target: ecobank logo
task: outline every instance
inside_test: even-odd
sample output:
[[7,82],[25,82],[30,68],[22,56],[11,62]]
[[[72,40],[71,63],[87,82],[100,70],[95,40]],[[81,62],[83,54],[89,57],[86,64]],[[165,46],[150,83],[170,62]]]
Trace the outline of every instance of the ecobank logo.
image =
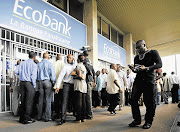
[[108,46],[105,42],[104,45],[104,54],[106,54],[114,58],[119,59],[120,59],[120,52],[118,46],[108,47]]
[[[47,10],[41,11],[33,9],[33,7],[26,5],[26,0],[15,0],[15,2],[13,12],[14,13],[13,16],[17,17],[24,20],[36,25],[54,32],[66,37],[69,38],[71,37],[70,31],[71,29],[71,27],[69,27],[67,18],[62,14],[53,10]],[[63,17],[63,22],[61,21],[56,20],[58,19],[53,18],[53,15],[58,15],[58,17],[62,19]],[[25,16],[25,20],[24,18]]]

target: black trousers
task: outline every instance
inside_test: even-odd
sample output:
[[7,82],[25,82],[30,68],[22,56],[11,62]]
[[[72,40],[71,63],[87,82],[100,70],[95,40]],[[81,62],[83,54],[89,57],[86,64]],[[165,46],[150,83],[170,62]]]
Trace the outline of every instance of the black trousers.
[[131,97],[132,92],[125,91],[125,105],[128,105],[129,103],[129,101]]
[[35,91],[34,99],[33,104],[33,109],[31,115],[31,117],[35,117],[38,113],[38,109],[39,99],[39,91]]
[[54,94],[54,110],[57,115],[57,118],[60,118],[62,112],[62,108],[63,94],[63,89],[60,89],[58,93],[59,94]]
[[30,82],[25,81],[21,81],[20,84],[21,101],[20,114],[20,116],[19,121],[21,122],[31,120],[31,117],[30,116],[32,111],[33,103],[34,98],[35,90],[33,87],[32,83]]
[[99,106],[100,106],[100,102],[101,100],[100,96],[100,92],[92,90],[92,106],[96,107]]
[[108,94],[106,90],[106,88],[102,88],[101,92],[102,106],[107,106],[108,104]]
[[65,83],[64,82],[63,89],[63,95],[62,108],[62,112],[61,119],[66,120],[66,114],[68,106],[68,103],[71,103],[74,107],[74,85],[73,84]]
[[115,110],[116,106],[119,104],[120,98],[120,94],[118,93],[114,94],[109,94],[109,102],[110,104],[108,110],[109,111],[111,112]]
[[85,119],[86,115],[86,93],[82,93],[79,91],[75,91],[74,93],[76,98],[76,102],[75,109],[77,116],[76,114],[76,119],[77,121]]
[[143,81],[135,81],[133,86],[132,93],[132,98],[131,96],[130,102],[132,110],[133,119],[136,121],[141,122],[141,116],[139,107],[138,102],[139,99],[142,93],[143,93],[143,99],[146,107],[145,122],[150,123],[154,122],[153,121],[153,118],[155,114],[156,105],[155,100],[155,96],[156,98],[155,94],[156,90],[155,89],[155,84],[153,84]]
[[173,84],[173,86],[171,90],[172,96],[172,103],[176,103],[174,102],[178,103],[179,102],[178,95],[179,97],[178,93],[179,85],[177,84]]

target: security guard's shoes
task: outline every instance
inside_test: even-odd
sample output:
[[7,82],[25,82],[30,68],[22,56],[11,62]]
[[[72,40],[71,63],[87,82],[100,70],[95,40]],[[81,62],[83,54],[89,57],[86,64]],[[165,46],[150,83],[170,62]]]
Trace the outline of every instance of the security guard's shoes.
[[142,127],[144,129],[148,129],[153,125],[149,123],[145,123]]
[[134,121],[128,125],[130,126],[128,127],[136,127],[136,126],[141,124],[141,122],[135,121]]

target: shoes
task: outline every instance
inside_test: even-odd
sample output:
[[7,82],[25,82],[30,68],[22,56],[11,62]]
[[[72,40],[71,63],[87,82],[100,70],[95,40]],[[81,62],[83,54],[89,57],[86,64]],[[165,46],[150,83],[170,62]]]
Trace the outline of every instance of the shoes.
[[148,129],[153,125],[149,123],[145,123],[142,128],[144,129]]
[[84,119],[91,120],[94,118],[89,116],[88,116]]
[[61,125],[65,123],[65,120],[62,120],[58,122],[58,125]]
[[45,119],[44,122],[48,122],[53,120],[52,119]]
[[130,126],[128,127],[136,127],[136,126],[141,124],[142,123],[138,121],[134,121],[128,125]]
[[28,124],[33,123],[36,121],[34,120],[25,120],[20,123],[24,124]]
[[115,111],[111,111],[110,113],[111,115],[115,115],[117,113]]
[[178,126],[180,126],[180,122],[178,120],[177,125]]
[[86,120],[87,119],[82,119],[81,122],[85,122]]
[[81,120],[75,120],[75,123],[81,123]]

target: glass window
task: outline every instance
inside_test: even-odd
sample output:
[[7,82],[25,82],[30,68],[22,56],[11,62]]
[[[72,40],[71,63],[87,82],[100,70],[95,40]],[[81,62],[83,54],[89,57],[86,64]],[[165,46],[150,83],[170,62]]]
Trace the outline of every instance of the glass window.
[[26,36],[25,40],[25,44],[28,44],[28,38]]
[[111,41],[112,41],[117,44],[117,31],[113,28],[111,28]]
[[30,39],[30,45],[33,45],[33,41],[34,40]]
[[16,36],[16,42],[19,42],[20,38],[18,37],[20,37],[17,33]]
[[59,48],[58,46],[57,48],[57,52],[60,53]]
[[54,51],[53,46],[52,44],[51,47],[51,51]]
[[40,48],[41,48],[40,45],[40,41],[37,41],[37,47]]
[[11,32],[11,40],[14,41],[14,34],[15,33]]
[[67,0],[48,0],[48,2],[60,9],[66,12],[67,12]]
[[21,43],[24,43],[24,38],[25,37],[21,36]]
[[44,43],[42,41],[41,43],[41,47],[43,50],[44,46]]
[[118,42],[119,46],[123,47],[123,35],[119,34],[118,33],[119,43]]
[[106,22],[102,20],[102,35],[107,38],[109,39],[109,26]]
[[2,30],[2,38],[5,38],[5,30]]
[[54,46],[54,52],[56,52],[56,48],[58,47]]
[[101,34],[101,18],[99,17],[97,17],[97,26],[98,30],[97,28],[99,34]]
[[69,0],[69,14],[78,20],[82,22],[83,22],[83,3],[81,3],[77,0]]
[[8,31],[6,31],[6,39],[10,39],[10,32]]
[[44,48],[47,49],[47,43],[44,43]]
[[35,39],[34,42],[34,46],[37,47],[37,44]]
[[50,50],[50,44],[48,44],[48,50]]

